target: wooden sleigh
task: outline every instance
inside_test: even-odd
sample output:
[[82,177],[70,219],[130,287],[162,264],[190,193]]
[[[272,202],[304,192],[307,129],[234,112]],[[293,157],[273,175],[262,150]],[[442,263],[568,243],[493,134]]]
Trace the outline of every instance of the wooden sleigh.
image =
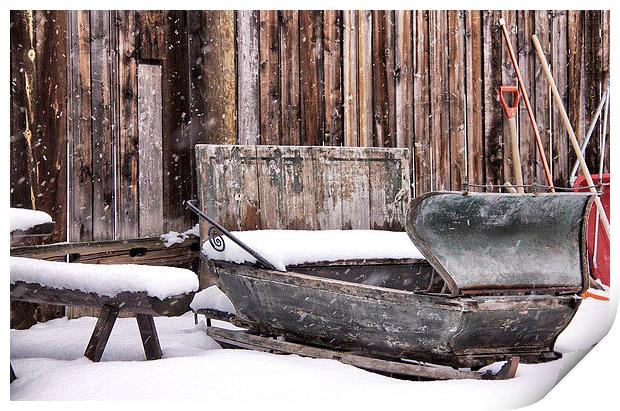
[[[556,338],[571,320],[579,305],[578,293],[587,288],[588,279],[583,238],[591,197],[581,195],[525,195],[454,193],[432,193],[412,201],[405,228],[426,260],[394,261],[385,259],[312,263],[288,267],[286,272],[277,271],[258,260],[257,264],[241,264],[215,260],[210,263],[215,282],[233,302],[237,315],[227,318],[250,331],[244,333],[208,328],[209,335],[222,343],[240,347],[335,359],[375,371],[437,379],[456,378],[483,378],[483,374],[420,364],[427,363],[476,369],[497,361],[508,362],[494,378],[511,378],[520,359],[529,362],[549,361],[560,356],[552,350]],[[210,153],[224,150],[216,146],[197,146],[197,160],[200,176],[200,199],[212,222],[218,218],[218,209],[226,208],[230,201],[217,194],[220,188],[212,183],[225,180],[211,160]],[[383,179],[376,184],[392,193],[381,197],[393,208],[398,202],[403,218],[406,201],[395,197],[408,185],[407,178],[386,166]],[[317,184],[337,184],[341,187],[362,187],[365,181],[354,181],[359,173],[331,175],[328,182],[315,173]],[[233,148],[230,155],[242,169],[255,162],[255,168],[263,161],[273,165],[273,157],[244,156]],[[363,283],[372,273],[380,273],[388,280],[380,286]],[[233,198],[247,198],[243,181],[232,181],[238,191]],[[286,191],[287,182],[271,179],[256,185],[270,184]],[[358,167],[365,168],[364,153],[357,149]],[[206,221],[202,230],[204,240],[210,237]],[[270,228],[268,222],[260,219],[260,228]],[[276,154],[281,164],[287,153]],[[402,229],[395,219],[391,228]],[[299,150],[287,154],[300,157]],[[208,316],[219,317],[212,312],[202,312]],[[401,187],[391,187],[396,180]]]

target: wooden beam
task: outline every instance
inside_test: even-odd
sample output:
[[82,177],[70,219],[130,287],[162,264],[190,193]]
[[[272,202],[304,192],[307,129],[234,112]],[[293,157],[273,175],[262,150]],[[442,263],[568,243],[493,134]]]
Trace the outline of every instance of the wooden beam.
[[162,358],[162,352],[153,316],[148,314],[141,314],[136,314],[136,318],[142,341],[145,354],[147,360],[156,360]]

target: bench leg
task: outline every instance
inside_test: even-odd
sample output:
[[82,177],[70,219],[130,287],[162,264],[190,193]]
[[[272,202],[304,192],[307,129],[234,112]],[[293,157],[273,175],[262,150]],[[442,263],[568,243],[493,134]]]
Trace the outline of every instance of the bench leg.
[[136,317],[147,361],[148,360],[162,359],[162,353],[153,317],[152,315],[136,313]]
[[101,309],[101,313],[96,324],[85,352],[85,356],[94,362],[99,362],[102,356],[118,314],[119,310],[118,307],[110,305],[106,305]]

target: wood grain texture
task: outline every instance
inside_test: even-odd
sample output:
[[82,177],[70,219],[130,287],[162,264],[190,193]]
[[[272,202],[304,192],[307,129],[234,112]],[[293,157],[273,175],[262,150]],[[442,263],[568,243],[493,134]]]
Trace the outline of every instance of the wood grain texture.
[[238,144],[255,144],[259,143],[260,127],[260,97],[259,74],[259,11],[237,11],[237,63],[238,67],[237,78],[238,88],[237,92],[238,128]]
[[324,141],[326,145],[342,146],[343,142],[343,103],[342,70],[343,63],[342,56],[342,12],[335,10],[324,10],[323,33],[324,86],[325,106],[325,137]]
[[432,190],[431,183],[431,130],[430,125],[431,113],[429,63],[428,24],[428,11],[416,11],[415,24],[416,28],[414,42],[415,51],[414,58],[414,146],[415,192],[416,197]]
[[395,83],[396,81],[395,89],[396,143],[396,147],[413,149],[414,131],[414,126],[413,113],[414,109],[413,50],[413,38],[412,24],[414,24],[415,12],[403,10],[397,10],[395,13]]
[[[584,12],[577,10],[568,10],[568,79],[569,83],[568,92],[568,114],[580,146],[583,142],[588,120],[585,114],[585,94],[584,89],[585,85],[584,52],[584,38],[585,34],[584,17]],[[569,164],[572,166],[576,159],[575,154],[571,150],[568,154]]]
[[300,42],[299,51],[300,55],[301,107],[301,123],[302,145],[322,145],[325,140],[325,109],[324,76],[323,33],[323,11],[299,11]]
[[395,46],[393,30],[394,24],[392,11],[372,11],[372,59],[373,109],[374,113],[373,120],[373,145],[380,147],[392,147],[396,145],[395,83],[394,79],[395,65],[394,56]]
[[152,64],[138,64],[138,124],[139,146],[139,216],[140,220],[139,233],[140,237],[153,236],[163,233],[163,184],[162,143],[163,139],[162,130],[162,75],[161,66]]
[[[551,49],[552,73],[562,100],[565,107],[568,107],[568,60],[567,37],[566,27],[567,23],[567,12],[562,10],[553,12],[551,20]],[[568,154],[571,149],[569,145],[568,135],[563,124],[557,107],[552,105],[551,116],[552,114],[551,133],[553,143],[552,148],[552,154],[550,158],[550,165],[554,179],[554,185],[560,186],[566,185],[568,181],[571,164],[567,163],[569,158]]]
[[[501,142],[503,153],[503,171],[502,169],[504,183],[507,182],[514,185],[517,183],[513,170],[512,145],[510,123],[505,113],[502,108],[501,112],[503,125],[501,135],[502,140]],[[516,72],[512,64],[507,46],[500,32],[502,44],[501,79],[501,85],[518,86]],[[518,39],[517,16],[514,11],[505,10],[500,13],[506,22],[506,26],[513,49],[514,51],[518,46]],[[527,90],[529,96],[533,107],[535,107],[535,90]],[[526,106],[521,101],[519,105]]]
[[357,146],[359,143],[359,123],[360,119],[359,114],[358,63],[358,24],[357,11],[349,10],[343,11],[343,74],[344,128],[344,146]]
[[[531,40],[531,35],[534,34],[535,27],[534,12],[530,11],[519,11],[517,16],[518,22],[518,31],[517,35],[518,47],[517,56],[524,83],[534,109],[536,88],[535,87],[537,58]],[[533,184],[536,180],[536,162],[538,156],[535,137],[525,104],[520,104],[519,109],[519,128],[521,164],[523,179],[525,184]]]
[[482,17],[480,11],[467,11],[465,17],[466,21],[465,44],[466,53],[465,60],[466,113],[467,119],[466,126],[467,148],[467,175],[469,183],[481,185],[485,183],[485,165],[483,110],[483,67],[482,44]]
[[373,145],[373,107],[372,68],[373,64],[372,57],[372,12],[368,11],[357,11],[358,23],[358,82],[359,98],[358,96],[359,107],[358,111],[359,117],[359,147],[367,147]]
[[[550,90],[539,62],[538,62],[534,80],[535,92],[531,98],[534,107],[535,115],[544,152],[548,164],[552,164],[551,160],[552,158],[551,121],[551,113],[550,113],[552,98]],[[535,32],[540,42],[547,61],[551,61],[550,23],[551,17],[547,11],[534,11]],[[541,156],[537,153],[536,162],[536,183],[545,185],[548,184],[545,174]]]
[[465,12],[457,11],[448,11],[447,38],[449,55],[447,72],[449,88],[448,100],[449,108],[449,119],[450,175],[450,186],[452,190],[462,190],[465,176],[467,172],[466,167],[466,159],[467,155],[465,99],[462,92],[465,86],[465,65],[466,67],[464,38],[465,26]]
[[300,127],[301,119],[300,108],[301,104],[300,97],[300,76],[299,53],[299,13],[296,11],[281,11],[280,44],[280,55],[279,59],[280,71],[281,111],[281,141],[283,145],[300,145],[301,140]]
[[137,33],[137,52],[140,59],[147,60],[160,60],[165,57],[167,44],[165,31],[166,27],[166,17],[163,11],[156,10],[136,11],[136,25],[138,29]]
[[281,110],[280,99],[280,82],[279,49],[278,11],[270,10],[272,11],[260,11],[260,33],[259,37],[260,51],[260,69],[259,73],[260,83],[261,144],[279,144],[281,136],[280,127]]

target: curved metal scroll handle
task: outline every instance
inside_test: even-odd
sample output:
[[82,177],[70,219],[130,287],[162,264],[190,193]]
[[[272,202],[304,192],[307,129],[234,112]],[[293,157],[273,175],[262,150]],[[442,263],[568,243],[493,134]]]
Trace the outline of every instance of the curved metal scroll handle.
[[224,241],[221,235],[216,234],[215,229],[231,240],[241,248],[257,260],[257,264],[261,267],[272,270],[279,271],[275,266],[262,256],[240,240],[218,223],[208,216],[201,210],[197,206],[197,200],[186,200],[185,203],[189,209],[200,217],[206,220],[211,226],[208,231],[209,242],[216,251],[223,251],[225,247]]

